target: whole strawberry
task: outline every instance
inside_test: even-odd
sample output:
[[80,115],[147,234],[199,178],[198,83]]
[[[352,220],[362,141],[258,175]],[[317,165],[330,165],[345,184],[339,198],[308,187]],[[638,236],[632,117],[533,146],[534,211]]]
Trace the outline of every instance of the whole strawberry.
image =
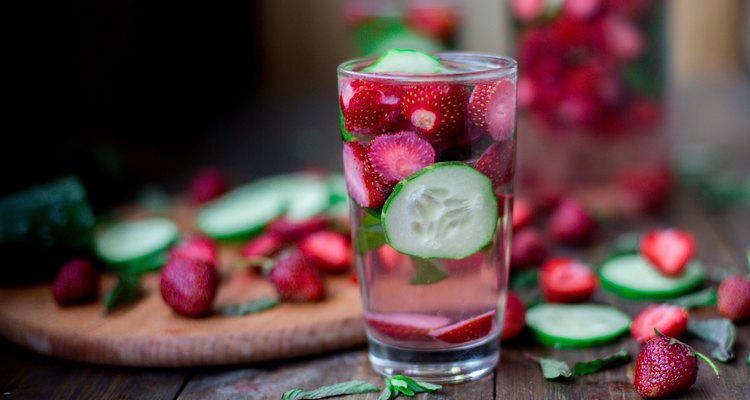
[[723,280],[718,289],[717,296],[717,307],[720,314],[730,320],[738,322],[750,319],[750,278],[746,276],[733,275],[728,277]]
[[514,233],[511,244],[511,270],[519,270],[534,266],[540,265],[548,255],[548,247],[542,237],[536,229],[531,227],[523,229],[517,233]]
[[294,251],[279,258],[276,264],[271,271],[269,278],[283,301],[296,301],[298,302],[322,300],[325,296],[326,292],[324,283],[318,272],[308,260],[298,251]]
[[216,244],[209,238],[202,236],[194,236],[184,240],[172,248],[169,253],[169,259],[186,258],[202,260],[217,267],[218,251]]
[[703,355],[696,352],[690,347],[674,338],[660,335],[657,331],[658,336],[648,341],[641,350],[637,358],[634,382],[635,389],[642,398],[652,398],[670,396],[684,391],[693,385],[696,380],[698,372],[698,356],[705,360],[713,369],[717,376],[718,371],[713,363]]
[[188,317],[196,317],[206,313],[211,309],[215,298],[219,282],[216,270],[212,265],[202,260],[190,258],[176,258],[167,263],[161,271],[160,291],[163,299],[175,312]]
[[580,203],[572,199],[567,199],[558,205],[549,219],[547,227],[550,234],[553,238],[559,242],[567,244],[579,244],[587,242],[591,239],[596,229],[596,222],[583,207]]
[[82,259],[72,259],[63,265],[58,273],[53,285],[53,296],[55,301],[60,305],[68,305],[87,302],[93,300],[97,297],[99,288],[99,274],[93,267],[89,261]]

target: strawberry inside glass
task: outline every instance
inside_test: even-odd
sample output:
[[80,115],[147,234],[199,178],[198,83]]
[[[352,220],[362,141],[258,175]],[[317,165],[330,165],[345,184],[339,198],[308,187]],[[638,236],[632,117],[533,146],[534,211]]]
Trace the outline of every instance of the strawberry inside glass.
[[601,215],[630,215],[655,211],[667,201],[671,185],[667,139],[663,124],[665,119],[664,88],[665,53],[664,48],[665,2],[656,0],[511,0],[509,4],[516,28],[515,49],[519,61],[518,96],[521,130],[527,133],[520,158],[519,190],[542,202],[573,195]]
[[432,54],[411,50],[393,50],[378,58],[352,60],[339,66],[339,96],[343,165],[350,203],[352,234],[370,346],[370,359],[375,371],[388,375],[402,373],[430,381],[457,382],[478,378],[495,368],[499,355],[499,342],[507,282],[512,196],[516,147],[516,65],[514,60],[493,55],[451,52]]

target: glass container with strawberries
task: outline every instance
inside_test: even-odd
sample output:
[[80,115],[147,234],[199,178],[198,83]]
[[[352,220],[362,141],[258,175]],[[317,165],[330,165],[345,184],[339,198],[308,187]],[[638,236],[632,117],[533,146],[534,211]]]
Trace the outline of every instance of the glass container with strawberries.
[[344,172],[350,200],[351,225],[373,369],[384,375],[404,374],[427,381],[458,382],[477,378],[494,369],[499,358],[499,341],[507,284],[512,195],[515,159],[516,91],[516,63],[512,59],[484,54],[449,52],[433,54],[397,48],[377,58],[358,59],[341,64],[338,69],[340,112]]
[[548,207],[563,197],[573,195],[600,215],[618,217],[636,215],[656,210],[665,203],[670,194],[672,177],[669,158],[669,146],[665,123],[665,53],[664,49],[665,2],[647,0],[511,0],[510,6],[514,21],[516,54],[519,62],[518,99],[520,110],[519,127],[525,134],[520,145],[519,190]]

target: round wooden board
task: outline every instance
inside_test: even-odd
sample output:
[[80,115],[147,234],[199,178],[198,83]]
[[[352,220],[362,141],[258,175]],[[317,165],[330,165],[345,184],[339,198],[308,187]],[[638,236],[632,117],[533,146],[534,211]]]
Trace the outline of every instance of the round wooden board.
[[[236,364],[273,360],[319,353],[366,343],[366,338],[358,288],[347,276],[326,277],[327,295],[325,301],[310,303],[284,303],[271,310],[244,316],[225,316],[216,311],[206,317],[191,319],[175,314],[163,301],[159,294],[159,274],[151,274],[143,278],[144,296],[137,302],[106,316],[101,300],[90,304],[67,307],[60,307],[53,301],[51,283],[22,287],[0,287],[0,333],[12,342],[46,355],[92,363],[138,367],[171,367]],[[239,252],[238,246],[223,246],[221,250],[222,280],[214,306],[214,311],[230,304],[237,304],[261,297],[275,295],[275,291],[268,281],[245,270],[231,267]],[[194,231],[190,223],[193,210],[179,205],[168,215],[178,222],[184,232]],[[114,276],[103,276],[101,294],[106,293],[115,283]],[[141,213],[129,213],[130,217],[145,216]]]

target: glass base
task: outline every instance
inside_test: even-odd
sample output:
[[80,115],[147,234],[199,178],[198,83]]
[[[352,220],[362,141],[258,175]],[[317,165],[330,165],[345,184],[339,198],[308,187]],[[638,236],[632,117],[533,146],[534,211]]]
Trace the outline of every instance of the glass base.
[[459,383],[478,379],[489,373],[496,367],[499,360],[500,347],[498,335],[494,335],[487,340],[463,347],[440,350],[421,350],[409,349],[388,345],[373,338],[369,337],[369,359],[373,369],[380,374],[389,377],[395,375],[404,375],[422,381],[437,383]]

